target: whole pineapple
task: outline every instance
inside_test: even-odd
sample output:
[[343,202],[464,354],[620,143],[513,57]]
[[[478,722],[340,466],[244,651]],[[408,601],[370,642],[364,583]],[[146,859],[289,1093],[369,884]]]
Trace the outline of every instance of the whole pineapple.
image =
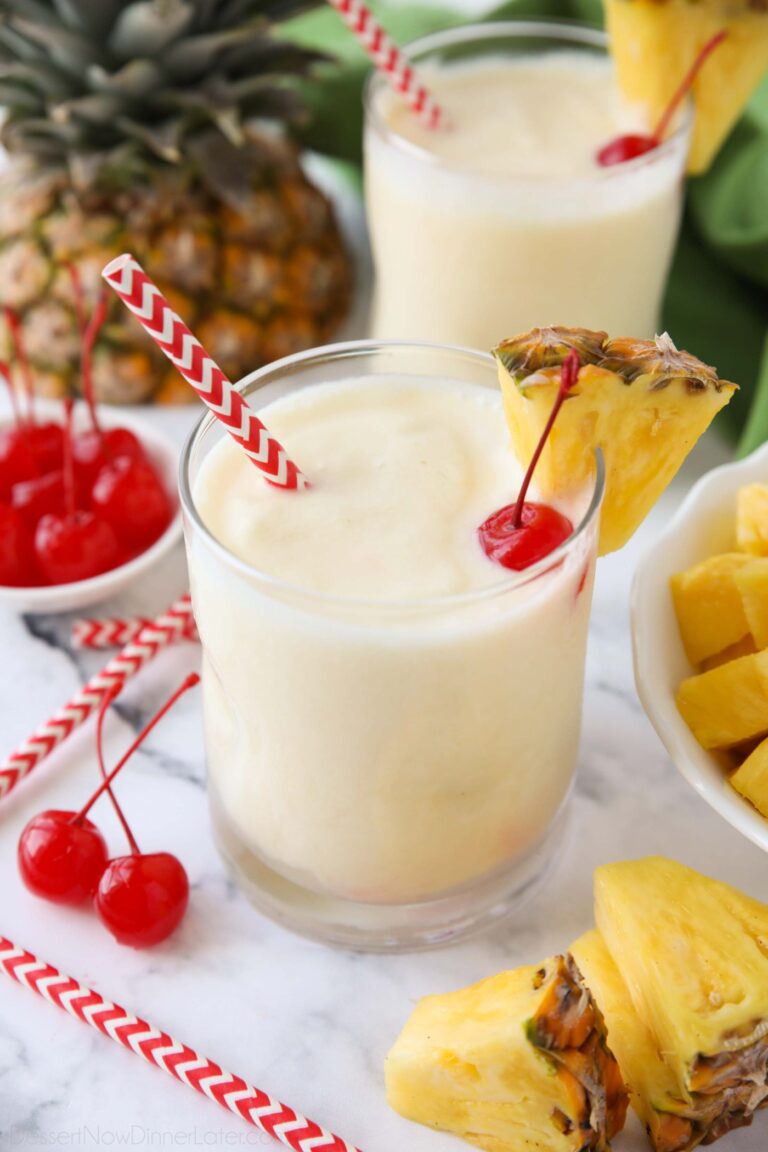
[[[344,317],[350,299],[350,267],[328,200],[306,177],[285,129],[303,117],[294,79],[309,72],[319,57],[275,38],[269,23],[307,6],[298,0],[0,0],[0,101],[8,108],[0,136],[11,161],[0,176],[0,307],[10,306],[19,313],[37,392],[55,397],[79,391],[78,309],[69,264],[79,268],[88,305],[100,291],[100,268],[124,249],[135,255],[232,379],[276,358],[324,341]],[[115,299],[93,355],[96,398],[116,404],[191,399],[193,395]],[[9,335],[0,329],[0,352]]]

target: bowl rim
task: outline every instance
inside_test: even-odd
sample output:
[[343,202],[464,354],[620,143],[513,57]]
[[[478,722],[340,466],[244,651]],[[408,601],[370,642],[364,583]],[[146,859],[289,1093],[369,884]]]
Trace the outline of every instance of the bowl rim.
[[[173,518],[161,536],[147,549],[123,564],[88,579],[64,584],[19,587],[0,584],[0,606],[21,611],[25,613],[70,611],[65,608],[58,609],[52,605],[64,598],[76,598],[86,604],[92,594],[94,603],[101,599],[106,589],[114,587],[115,593],[133,577],[143,573],[166,554],[182,535],[183,520],[181,504],[176,484],[170,483],[168,489],[175,508]],[[100,406],[99,421],[108,428],[120,425],[138,433],[154,458],[162,457],[169,477],[175,477],[179,452],[171,438],[144,418],[119,408]],[[38,419],[60,414],[60,403],[39,397],[36,401],[36,414]],[[7,413],[0,417],[0,429],[14,422],[12,414]],[[77,404],[75,419],[84,411],[83,406]]]
[[[755,482],[755,471],[761,471],[768,484],[768,442],[742,459],[727,462],[709,471],[698,479],[652,545],[647,548],[638,562],[632,582],[630,601],[630,616],[634,677],[637,692],[646,714],[678,771],[702,799],[724,819],[756,845],[768,853],[768,820],[729,784],[713,753],[698,744],[681,716],[677,714],[672,724],[665,713],[661,698],[666,702],[666,686],[655,686],[653,673],[655,644],[651,638],[659,630],[649,626],[644,614],[647,607],[646,596],[657,580],[656,563],[669,541],[703,517],[710,492],[717,491],[726,473],[732,479],[744,475],[742,483]],[[723,783],[723,790],[716,789],[705,773],[704,764],[716,766]]]

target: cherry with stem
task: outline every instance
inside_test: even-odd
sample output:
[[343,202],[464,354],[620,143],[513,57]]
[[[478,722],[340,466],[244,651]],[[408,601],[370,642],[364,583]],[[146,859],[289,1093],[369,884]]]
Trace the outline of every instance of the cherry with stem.
[[[17,855],[20,872],[25,885],[37,895],[57,903],[78,904],[95,897],[97,910],[104,923],[121,939],[110,920],[115,902],[118,912],[123,911],[119,900],[114,901],[114,891],[124,895],[114,881],[105,883],[113,866],[128,861],[148,862],[148,867],[134,869],[128,909],[134,919],[122,936],[125,943],[154,943],[168,935],[179,923],[188,902],[188,882],[183,867],[176,858],[165,852],[142,857],[125,820],[123,827],[127,830],[132,856],[110,860],[104,836],[87,816],[95,801],[105,792],[142,742],[185,692],[199,682],[200,677],[195,673],[187,677],[135,739],[112,771],[104,776],[101,784],[80,811],[46,810],[30,820],[20,836]],[[102,706],[101,718],[114,698],[113,691]],[[99,730],[99,760],[102,764]]]
[[649,134],[635,134],[629,133],[615,138],[599,150],[596,157],[599,165],[604,167],[612,166],[629,161],[650,152],[661,144],[680,106],[691,90],[696,79],[709,57],[726,38],[728,34],[727,29],[722,29],[710,38],[698,53],[693,63],[676,90],[653,132]]
[[553,405],[527,469],[516,501],[494,512],[478,529],[480,543],[489,559],[509,569],[522,570],[543,559],[563,543],[572,533],[574,527],[568,518],[549,505],[525,500],[536,468],[564,401],[577,381],[580,364],[578,353],[572,348],[566,356],[561,367],[559,387]]

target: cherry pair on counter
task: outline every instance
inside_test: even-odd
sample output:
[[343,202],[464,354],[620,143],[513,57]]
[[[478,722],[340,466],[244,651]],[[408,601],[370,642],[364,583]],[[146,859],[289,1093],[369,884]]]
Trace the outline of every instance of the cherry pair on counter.
[[[58,904],[80,905],[92,899],[99,919],[120,943],[136,947],[152,946],[167,938],[180,924],[188,904],[189,884],[186,872],[178,858],[168,852],[142,853],[110,785],[145,738],[182,695],[200,681],[198,674],[188,676],[134,741],[109,775],[104,766],[102,733],[105,714],[117,691],[104,697],[97,722],[96,743],[102,782],[79,812],[55,809],[43,811],[28,822],[18,840],[18,863],[23,882],[35,895]],[[129,854],[111,858],[103,834],[87,815],[102,793],[107,791],[130,846]]]
[[[14,425],[0,429],[0,585],[29,587],[66,584],[94,577],[119,566],[145,551],[163,534],[174,515],[171,499],[137,436],[127,428],[101,429],[93,396],[91,358],[93,343],[106,315],[106,299],[103,295],[89,322],[81,330],[82,346],[81,371],[84,394],[90,416],[90,428],[73,432],[71,402],[65,402],[64,424],[36,421],[31,385],[27,389],[27,411],[24,417],[19,411],[8,365],[0,363],[0,373],[6,378],[14,408]],[[17,316],[7,308],[6,318],[12,337],[16,361],[26,382],[29,378],[29,367]]]

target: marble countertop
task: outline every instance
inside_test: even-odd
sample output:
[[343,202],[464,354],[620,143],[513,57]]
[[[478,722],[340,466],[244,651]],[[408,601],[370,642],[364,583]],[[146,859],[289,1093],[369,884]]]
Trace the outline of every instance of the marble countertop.
[[[382,1060],[418,995],[465,984],[506,967],[534,962],[566,945],[591,923],[591,873],[600,862],[656,852],[669,854],[764,898],[768,887],[768,858],[712,812],[677,774],[640,707],[633,687],[627,598],[636,558],[694,476],[724,457],[725,449],[712,438],[700,446],[669,493],[624,552],[600,562],[592,620],[582,742],[571,822],[559,864],[543,890],[516,918],[478,938],[435,953],[388,957],[347,954],[303,941],[262,919],[229,883],[211,841],[207,817],[199,701],[191,693],[159,728],[121,779],[119,795],[144,845],[176,851],[189,870],[193,888],[189,913],[179,933],[162,947],[142,952],[118,947],[90,914],[48,905],[25,892],[15,866],[16,838],[27,819],[43,807],[70,807],[89,793],[96,775],[91,725],[74,736],[3,802],[0,814],[0,931],[324,1124],[367,1152],[446,1152],[463,1144],[407,1123],[388,1110],[382,1088]],[[14,984],[0,978],[0,1147],[277,1147],[270,1140]],[[21,740],[103,662],[103,655],[73,652],[68,640],[70,618],[0,614],[0,737],[5,751]],[[118,753],[168,690],[199,661],[196,647],[186,644],[161,654],[121,695],[108,725],[108,752]],[[182,549],[106,612],[156,612],[186,585]],[[768,1112],[752,1126],[723,1138],[721,1152],[764,1152],[768,1139]],[[156,420],[180,442],[195,413],[159,410]],[[635,1120],[615,1143],[616,1152],[637,1152],[648,1147]],[[111,841],[120,843],[108,805],[98,815]]]

